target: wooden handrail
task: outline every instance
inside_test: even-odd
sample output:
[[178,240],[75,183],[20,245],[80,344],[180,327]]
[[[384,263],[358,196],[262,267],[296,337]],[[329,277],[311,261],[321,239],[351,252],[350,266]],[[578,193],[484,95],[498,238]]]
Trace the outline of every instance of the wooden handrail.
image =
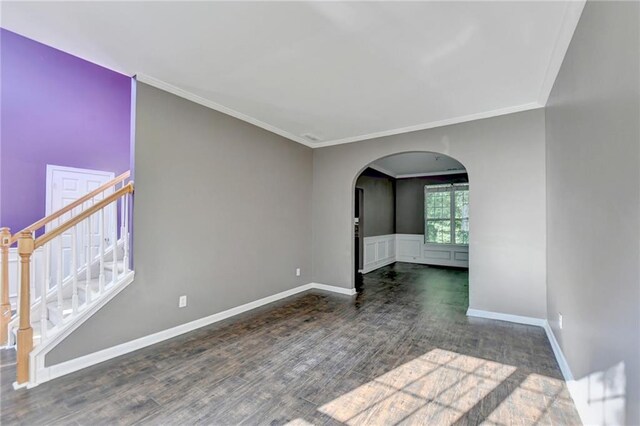
[[[23,229],[21,232],[33,232],[41,228],[47,224],[63,215],[86,202],[102,192],[114,186],[130,177],[130,171],[126,171],[115,178],[81,197],[70,204],[43,218]],[[20,232],[13,235],[8,245],[13,245],[18,239]]]
[[60,235],[67,230],[81,222],[85,219],[118,199],[124,195],[133,192],[134,187],[132,182],[129,183],[115,192],[68,221],[53,230],[46,233],[39,237],[35,241],[35,249],[39,248],[56,237]]

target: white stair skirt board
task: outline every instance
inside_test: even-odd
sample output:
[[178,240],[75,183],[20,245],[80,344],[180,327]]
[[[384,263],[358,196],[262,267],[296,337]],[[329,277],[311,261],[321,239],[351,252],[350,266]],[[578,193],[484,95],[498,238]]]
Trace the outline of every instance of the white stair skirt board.
[[[37,382],[29,385],[31,387],[111,359],[180,335],[268,304],[305,291],[316,289],[351,296],[356,294],[355,288],[351,289],[318,283],[309,283],[248,303],[202,318],[115,346],[67,361],[47,367],[44,366],[44,356],[38,368],[36,376]],[[34,360],[32,356],[30,364],[34,365]]]
[[[90,318],[125,288],[133,282],[135,275],[135,271],[130,271],[125,275],[120,277],[116,283],[105,290],[100,299],[81,309],[78,316],[70,319],[64,324],[64,328],[51,339],[47,340],[43,345],[36,345],[30,354],[30,359],[29,364],[30,372],[29,376],[32,380],[25,385],[28,389],[50,380],[49,375],[49,370],[44,366],[46,354],[52,350],[75,330]],[[15,382],[14,389],[19,387]]]
[[555,357],[576,407],[583,424],[587,425],[596,424],[603,424],[599,409],[595,413],[593,408],[589,407],[588,398],[588,394],[585,394],[584,385],[575,380],[570,368],[567,360],[549,324],[548,320],[539,318],[514,315],[468,308],[467,312],[467,316],[489,319],[500,320],[509,322],[543,327],[549,341]]

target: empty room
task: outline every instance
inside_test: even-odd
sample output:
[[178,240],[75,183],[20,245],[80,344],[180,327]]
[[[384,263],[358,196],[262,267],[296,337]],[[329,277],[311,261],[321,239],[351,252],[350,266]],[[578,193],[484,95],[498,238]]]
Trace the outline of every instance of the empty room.
[[640,425],[640,1],[247,1],[0,1],[0,423],[4,425],[538,425]]

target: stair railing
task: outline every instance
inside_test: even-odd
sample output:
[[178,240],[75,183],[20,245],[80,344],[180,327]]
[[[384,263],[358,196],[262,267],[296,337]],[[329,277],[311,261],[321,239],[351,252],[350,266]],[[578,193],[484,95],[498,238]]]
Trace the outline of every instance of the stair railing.
[[[77,231],[79,227],[83,226],[90,231],[92,220],[98,220],[98,229],[104,230],[105,212],[108,207],[117,208],[118,200],[122,199],[124,209],[128,209],[129,195],[133,193],[133,183],[130,182],[112,194],[89,207],[81,213],[59,226],[34,239],[33,234],[28,231],[21,232],[18,236],[18,251],[21,269],[19,315],[20,324],[17,334],[17,381],[19,385],[28,381],[29,377],[29,354],[33,348],[33,331],[30,320],[30,275],[31,257],[35,249],[43,247],[45,252],[45,270],[49,270],[51,248],[53,241],[61,239],[64,232],[70,230],[72,235],[71,244],[72,307],[69,318],[73,319],[83,309],[90,306],[92,290],[89,286],[91,282],[91,266],[94,255],[85,256],[84,265],[86,277],[83,290],[85,295],[84,305],[81,307],[78,299],[80,271],[76,262],[78,251]],[[98,286],[98,298],[105,290],[104,278],[105,260],[105,253],[104,236],[100,236],[99,265],[100,274],[99,281],[103,284]],[[128,259],[129,244],[127,243],[129,232],[129,225],[128,214],[123,217],[122,235],[124,259]],[[46,305],[46,300],[40,306],[41,319],[40,324],[41,341],[46,340],[48,331]],[[112,245],[113,249],[112,284],[116,283],[118,279],[119,267],[116,256],[118,240],[114,239]],[[121,273],[128,274],[128,264],[124,260]],[[47,280],[43,280],[42,294],[46,295]],[[57,285],[59,300],[63,290],[62,285]],[[84,236],[90,239],[91,233],[86,231]],[[91,253],[91,241],[87,244]]]
[[[10,286],[9,253],[11,246],[16,245],[22,232],[29,232],[35,237],[36,233],[47,226],[59,225],[64,221],[83,211],[88,206],[103,198],[120,187],[124,187],[126,181],[130,176],[130,171],[127,171],[64,207],[30,225],[12,236],[10,228],[0,228],[0,347],[9,344],[8,328],[12,315],[12,310],[10,300]],[[14,279],[18,280],[21,270],[20,265],[17,261]],[[60,274],[62,270],[62,265],[57,265],[57,282],[61,282],[62,278]],[[30,273],[32,282],[35,277],[35,270]],[[32,300],[36,298],[35,291],[30,292]],[[123,212],[121,217],[125,217]]]
[[[70,286],[72,293],[72,311],[67,317],[72,318],[91,304],[94,293],[88,286],[92,283],[92,270],[98,274],[97,297],[104,292],[109,283],[105,282],[105,253],[111,250],[112,262],[111,283],[116,284],[120,273],[127,275],[129,267],[129,214],[130,196],[133,192],[133,182],[124,183],[131,173],[126,172],[72,203],[12,236],[8,228],[0,228],[0,310],[0,346],[8,343],[8,327],[11,320],[11,307],[9,299],[9,248],[17,242],[19,286],[17,313],[19,324],[17,334],[17,384],[23,384],[29,380],[29,355],[33,348],[32,305],[33,299],[32,290],[39,291],[40,341],[46,340],[49,333],[56,333],[48,324],[47,296],[55,297],[52,288],[57,294],[57,306],[62,313],[63,286]],[[65,232],[71,233],[70,249],[71,253],[69,273],[65,278],[63,271],[62,237]],[[120,224],[120,238],[124,262],[120,268],[117,257],[118,247],[117,229],[118,201],[121,209]],[[81,307],[78,298],[78,284],[82,277],[85,297]],[[42,265],[36,268],[33,254],[37,250],[43,254]],[[79,230],[83,237],[80,250],[85,258],[78,261],[78,238]],[[114,223],[108,237],[105,224],[108,213]],[[44,274],[34,283],[34,270],[44,270]],[[36,237],[36,231],[50,224],[42,235]],[[97,235],[99,239],[95,245],[92,235]],[[109,247],[105,242],[106,237],[110,239]]]

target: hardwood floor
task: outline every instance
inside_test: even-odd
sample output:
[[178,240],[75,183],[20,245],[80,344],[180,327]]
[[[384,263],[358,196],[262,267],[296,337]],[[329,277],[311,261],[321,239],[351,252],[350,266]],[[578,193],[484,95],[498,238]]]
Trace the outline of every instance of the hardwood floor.
[[11,391],[15,370],[11,352],[2,350],[0,420],[3,425],[16,424],[214,424],[278,425],[363,424],[578,424],[579,419],[542,328],[466,317],[468,288],[466,271],[397,263],[365,275],[357,298],[318,292],[303,294],[78,372],[27,390]]

